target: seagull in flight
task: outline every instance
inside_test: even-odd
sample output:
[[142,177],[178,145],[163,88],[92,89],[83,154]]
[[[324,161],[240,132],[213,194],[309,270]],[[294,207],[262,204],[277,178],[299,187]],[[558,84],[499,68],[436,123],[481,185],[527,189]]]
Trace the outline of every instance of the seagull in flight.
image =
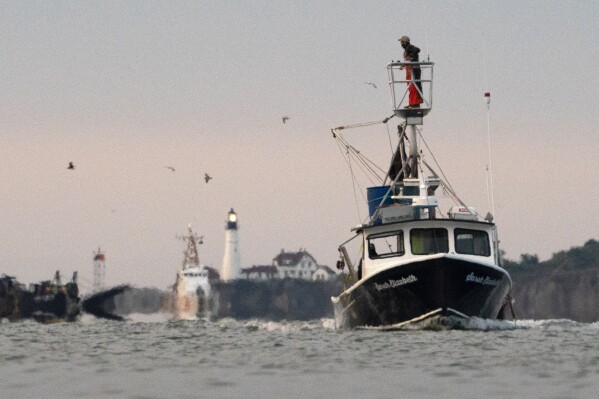
[[204,179],[207,184],[210,181],[208,180],[214,179],[206,173],[205,174]]
[[175,168],[171,166],[166,166],[164,167],[172,171],[173,172],[175,172]]
[[288,119],[289,121],[290,117],[286,116],[283,116],[282,119],[283,123],[285,124]]
[[70,170],[74,170],[75,168],[75,167],[73,163],[74,162],[69,162],[67,169]]
[[364,84],[370,85],[374,88],[377,89],[377,87],[375,83],[371,82],[364,82]]

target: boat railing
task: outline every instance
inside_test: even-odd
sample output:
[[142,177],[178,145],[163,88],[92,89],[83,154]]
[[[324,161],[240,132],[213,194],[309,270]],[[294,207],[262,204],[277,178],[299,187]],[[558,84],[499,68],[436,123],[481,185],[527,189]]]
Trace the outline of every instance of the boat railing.
[[[414,117],[421,117],[427,115],[432,108],[433,76],[433,62],[398,62],[390,62],[387,67],[389,79],[389,84],[392,96],[394,113],[399,117],[403,118]],[[417,94],[422,101],[416,108],[410,102],[410,90]]]

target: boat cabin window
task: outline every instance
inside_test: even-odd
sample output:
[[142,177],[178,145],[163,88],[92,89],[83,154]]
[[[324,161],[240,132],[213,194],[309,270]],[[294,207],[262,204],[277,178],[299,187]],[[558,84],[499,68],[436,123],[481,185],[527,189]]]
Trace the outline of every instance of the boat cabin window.
[[405,251],[404,246],[404,242],[403,231],[396,231],[396,232],[376,234],[368,236],[367,243],[368,253],[369,259],[374,259],[385,258],[404,255]]
[[490,256],[491,254],[489,242],[489,238],[487,232],[479,230],[461,229],[455,229],[454,236],[455,234],[455,249],[457,253],[484,256]]
[[426,229],[412,229],[410,232],[410,242],[412,253],[416,255],[423,255],[448,252],[448,233],[446,229],[442,228],[428,228]]

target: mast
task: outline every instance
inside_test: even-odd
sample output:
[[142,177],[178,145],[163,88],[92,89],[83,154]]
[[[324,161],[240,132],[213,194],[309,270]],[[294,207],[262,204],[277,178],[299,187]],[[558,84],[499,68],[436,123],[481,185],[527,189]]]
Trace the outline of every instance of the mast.
[[[398,128],[399,142],[391,163],[388,174],[389,186],[371,187],[368,191],[368,199],[371,211],[370,224],[376,224],[410,219],[435,218],[435,209],[438,204],[435,192],[440,183],[440,179],[436,175],[426,176],[421,171],[421,160],[418,147],[418,131],[417,126],[423,125],[423,119],[432,110],[432,95],[433,67],[434,63],[430,62],[393,62],[387,65],[394,115],[404,120]],[[389,206],[391,205],[408,205],[406,206]],[[406,153],[406,143],[409,149]],[[413,72],[419,70],[418,74]]]
[[[490,214],[488,213],[485,219],[489,222],[492,222],[495,216],[493,185],[492,164],[491,138],[490,129],[490,108],[491,92],[485,92],[484,95],[487,111],[487,133],[488,155],[488,162],[486,167],[487,175],[487,188],[489,199],[489,204],[491,209]],[[501,255],[499,249],[499,241],[497,229],[495,227],[493,231],[492,241],[494,249],[495,259],[496,264],[501,264]]]
[[418,178],[418,163],[419,159],[418,152],[418,146],[417,133],[416,129],[415,124],[411,123],[407,123],[407,117],[406,120],[406,128],[407,138],[410,142],[409,161],[410,173],[409,177],[414,178]]
[[197,236],[192,230],[192,226],[190,223],[188,226],[188,233],[186,236],[178,237],[180,239],[187,242],[186,248],[183,252],[182,271],[191,267],[196,267],[200,265],[200,261],[196,243],[201,245],[203,241],[203,236]]
[[487,133],[488,155],[488,162],[486,167],[487,175],[487,188],[489,199],[489,203],[491,210],[491,214],[494,218],[495,214],[493,186],[492,163],[491,136],[490,131],[490,106],[491,92],[485,92],[484,94],[487,112]]

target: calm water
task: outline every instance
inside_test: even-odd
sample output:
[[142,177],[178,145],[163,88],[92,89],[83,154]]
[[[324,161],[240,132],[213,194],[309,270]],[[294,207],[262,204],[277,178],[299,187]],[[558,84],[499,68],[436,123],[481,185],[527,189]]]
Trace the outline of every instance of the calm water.
[[202,320],[188,321],[170,321],[158,315],[151,317],[134,316],[127,322],[97,320],[85,315],[79,323],[44,325],[28,322],[0,324],[0,398],[249,398],[405,398],[479,398],[486,395],[509,398],[597,398],[599,383],[599,324],[581,324],[565,320],[505,322],[478,321],[465,331],[436,331],[422,330],[385,332],[373,330],[337,331],[332,320],[280,323],[227,320],[212,322]]

